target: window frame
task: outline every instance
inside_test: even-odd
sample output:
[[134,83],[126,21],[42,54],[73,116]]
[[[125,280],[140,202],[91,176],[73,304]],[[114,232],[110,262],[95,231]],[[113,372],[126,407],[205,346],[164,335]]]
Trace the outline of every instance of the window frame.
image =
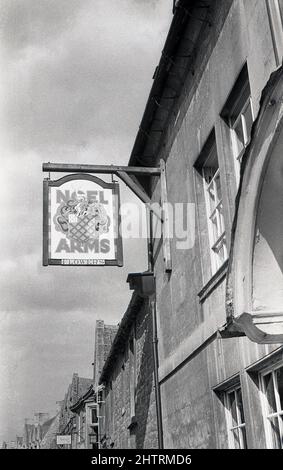
[[274,52],[275,56],[276,65],[279,66],[282,64],[283,50],[283,4],[280,7],[279,0],[266,0],[266,5],[268,13],[270,26],[273,45]]
[[[247,123],[246,120],[245,113],[249,105],[251,110],[252,120],[253,123],[255,119],[252,100],[251,95],[249,97],[242,106],[237,116],[233,123],[231,117],[229,119],[229,125],[231,132],[232,145],[236,174],[237,185],[239,184],[239,180],[241,161],[246,149],[249,144],[251,139],[251,135],[248,135]],[[241,123],[242,132],[244,141],[242,150],[239,152],[237,135],[235,130],[239,122]]]
[[[228,388],[223,391],[224,395],[224,401],[226,421],[228,437],[228,444],[230,449],[245,449],[249,447],[247,445],[245,448],[242,429],[244,429],[246,435],[246,420],[244,415],[244,420],[243,424],[242,422],[241,413],[240,413],[238,401],[238,395],[236,392],[240,389],[242,397],[242,403],[243,401],[242,388],[240,382],[239,382]],[[235,395],[235,399],[237,420],[237,426],[233,425],[233,420],[231,408],[229,405],[229,397],[232,393]],[[240,447],[238,448],[235,445],[235,439],[233,435],[233,431],[239,430],[239,437]],[[247,444],[247,435],[245,439]],[[244,408],[242,413],[244,414]]]
[[[105,403],[103,402],[95,402],[89,401],[91,402],[86,403],[85,418],[85,438],[86,446],[89,450],[93,444],[90,440],[90,435],[94,432],[97,436],[96,448],[99,449],[100,447],[99,437],[100,435],[100,428],[99,417],[100,419],[99,412],[100,408],[99,407],[99,403]],[[92,422],[92,412],[96,407],[97,422],[95,423]]]
[[[224,121],[228,127],[230,132],[230,140],[234,164],[236,182],[237,188],[239,185],[241,160],[246,148],[250,142],[250,136],[247,131],[247,126],[245,114],[248,107],[250,107],[253,124],[255,120],[255,118],[248,68],[247,63],[245,63],[242,68],[232,87],[221,112],[220,116]],[[235,130],[240,121],[242,132],[244,138],[243,147],[239,153],[237,134]]]
[[[98,427],[99,418],[98,409],[98,404],[91,404],[88,406],[89,412],[89,425],[93,427]],[[97,421],[93,422],[93,411],[96,410],[96,420]]]
[[[279,363],[268,366],[259,372],[259,378],[260,394],[264,425],[266,441],[267,449],[276,449],[273,444],[273,438],[271,425],[270,418],[278,418],[279,427],[280,435],[282,436],[281,449],[283,449],[283,423],[279,418],[281,415],[283,418],[283,408],[281,405],[280,398],[278,390],[278,386],[275,371],[283,367],[283,361],[280,361]],[[268,401],[266,391],[266,386],[264,383],[264,377],[271,373],[273,386],[276,408],[276,413],[270,413],[268,407]],[[277,410],[280,405],[280,411]],[[277,387],[274,386],[277,385]]]
[[80,443],[81,441],[81,415],[80,417],[81,413],[79,411],[78,418],[78,429],[77,442]]
[[[218,271],[228,258],[226,231],[224,214],[220,214],[220,208],[222,204],[222,211],[223,209],[223,198],[221,180],[219,162],[217,150],[216,139],[214,139],[210,145],[209,149],[205,154],[205,158],[201,167],[201,172],[203,183],[204,194],[205,200],[207,225],[208,229],[209,247],[211,262],[212,276]],[[211,157],[214,151],[217,162],[217,169],[208,183],[206,180],[206,176],[205,172],[207,162]],[[209,191],[212,186],[214,188],[215,200],[215,206],[211,211],[211,203],[209,195]],[[221,199],[218,198],[218,193],[216,180],[219,176],[221,195]],[[216,216],[216,227],[217,235],[215,238],[213,218]],[[224,250],[224,258],[221,262],[219,251],[223,248]]]

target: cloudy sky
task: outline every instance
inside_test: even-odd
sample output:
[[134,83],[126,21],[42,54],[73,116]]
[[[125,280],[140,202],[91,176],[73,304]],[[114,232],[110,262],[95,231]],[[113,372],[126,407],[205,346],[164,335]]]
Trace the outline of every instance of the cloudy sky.
[[[0,178],[1,220],[0,245],[1,254],[0,275],[0,443],[21,434],[25,417],[32,417],[36,411],[54,412],[57,400],[62,399],[74,371],[85,377],[92,376],[95,320],[100,318],[109,323],[117,323],[126,309],[130,294],[126,281],[127,273],[146,269],[145,243],[138,240],[124,241],[124,268],[42,267],[42,162],[127,164],[152,82],[152,76],[159,59],[172,16],[172,0],[28,0],[0,0],[0,134],[1,168]],[[122,201],[133,201],[133,196],[122,186]]]

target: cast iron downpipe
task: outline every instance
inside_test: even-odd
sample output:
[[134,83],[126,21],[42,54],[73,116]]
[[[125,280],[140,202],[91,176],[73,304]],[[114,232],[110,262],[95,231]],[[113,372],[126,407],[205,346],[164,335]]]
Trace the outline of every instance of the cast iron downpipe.
[[152,341],[153,347],[154,372],[155,391],[156,405],[157,422],[158,442],[158,449],[164,449],[163,438],[163,430],[162,417],[161,398],[159,381],[158,374],[158,339],[157,332],[156,309],[156,300],[155,296],[150,299],[150,303],[152,319],[152,329],[153,337]]
[[[156,291],[149,299],[150,306],[152,319],[152,334],[153,356],[154,378],[155,390],[156,408],[157,422],[158,444],[158,449],[164,449],[163,434],[162,412],[160,386],[159,384],[158,367],[159,362],[158,359],[158,340],[157,327],[156,304]],[[154,273],[153,246],[153,233],[152,229],[153,227],[153,215],[150,210],[148,216],[149,227],[148,248],[148,266],[150,271]]]

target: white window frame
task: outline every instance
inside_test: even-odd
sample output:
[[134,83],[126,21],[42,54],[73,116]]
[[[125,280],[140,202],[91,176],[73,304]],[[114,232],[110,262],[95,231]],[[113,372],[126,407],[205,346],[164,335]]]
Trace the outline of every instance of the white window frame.
[[[241,416],[238,404],[238,397],[236,392],[239,390],[243,391],[242,390],[240,383],[231,387],[224,391],[224,400],[227,428],[229,449],[236,449],[233,433],[234,430],[239,430],[239,434],[240,448],[238,449],[245,449],[243,436],[242,429],[246,429],[246,420],[243,424],[241,421]],[[237,426],[233,426],[233,420],[229,402],[229,395],[233,393],[235,394],[236,411],[237,417]]]
[[[98,417],[98,405],[96,404],[94,405],[90,405],[88,406],[89,412],[89,425],[95,427],[93,426],[97,427],[98,425],[99,418]],[[92,412],[95,408],[96,410],[97,421],[94,423],[92,420]]]
[[[272,432],[271,426],[269,418],[271,418],[283,416],[283,410],[281,407],[280,399],[275,371],[278,369],[283,368],[283,361],[275,365],[266,368],[261,372],[259,376],[260,388],[260,392],[263,415],[265,432],[267,448],[274,449],[273,443]],[[266,394],[264,381],[264,377],[271,373],[273,382],[274,392],[276,407],[277,411],[274,413],[270,413],[268,407],[268,400]],[[283,422],[278,418],[280,433],[282,437],[281,449],[283,449]]]
[[[232,123],[230,118],[229,121],[229,125],[231,130],[232,142],[232,146],[234,158],[237,186],[239,185],[240,175],[240,171],[241,161],[244,153],[250,141],[251,136],[248,134],[246,120],[245,116],[245,112],[250,105],[253,123],[255,118],[254,113],[252,100],[251,95],[244,104],[241,109],[235,121]],[[243,148],[239,153],[238,148],[238,140],[235,129],[239,123],[241,121],[242,130],[244,138],[244,146]]]
[[270,23],[271,32],[276,62],[276,66],[280,66],[282,62],[283,52],[283,11],[280,10],[279,0],[266,0],[266,2]]
[[79,413],[78,416],[78,425],[77,442],[80,443],[81,441],[81,413]]
[[[90,428],[97,428],[98,440],[98,448],[100,448],[99,435],[99,427],[100,429],[99,422],[99,417],[100,419],[99,412],[99,403],[102,403],[100,402],[95,402],[93,403],[91,402],[86,404],[86,412],[85,433],[85,440],[87,444],[87,448],[90,448],[90,444],[89,432]],[[98,421],[95,423],[92,422],[92,411],[95,407],[96,409]]]
[[[217,189],[216,180],[220,175],[219,165],[210,182],[206,182],[207,170],[206,163],[211,156],[212,152],[216,152],[217,164],[218,162],[218,158],[217,154],[216,143],[214,143],[206,159],[202,168],[202,172],[206,207],[208,229],[210,248],[210,252],[212,268],[212,276],[216,273],[228,258],[228,253],[226,243],[226,236],[224,216],[223,217],[223,221],[221,221],[220,209],[221,203],[223,208],[223,197],[219,200],[215,200],[215,206],[211,212],[211,203],[209,194],[209,190],[212,188],[216,198],[218,194]],[[214,232],[213,222],[212,220],[216,215],[216,228],[219,235],[215,239]],[[222,246],[224,250],[224,260],[221,261],[218,254]],[[223,225],[223,230],[221,230],[221,225]],[[220,180],[220,189],[221,187],[221,178]]]

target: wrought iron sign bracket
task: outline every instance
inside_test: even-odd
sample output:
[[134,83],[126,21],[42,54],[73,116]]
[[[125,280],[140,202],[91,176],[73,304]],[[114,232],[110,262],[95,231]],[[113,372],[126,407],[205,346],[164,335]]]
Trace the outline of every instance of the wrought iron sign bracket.
[[[169,274],[172,270],[172,264],[170,238],[170,223],[169,218],[166,176],[166,165],[164,160],[160,160],[160,167],[139,167],[127,166],[105,165],[75,164],[53,163],[43,163],[42,170],[49,173],[53,172],[72,173],[109,174],[115,175],[121,179],[143,203],[145,203],[149,209],[149,212],[154,213],[157,218],[162,222],[163,251],[165,267],[165,271]],[[160,178],[161,204],[161,214],[156,210],[154,206],[150,206],[152,201],[138,180],[138,176],[156,177]]]

